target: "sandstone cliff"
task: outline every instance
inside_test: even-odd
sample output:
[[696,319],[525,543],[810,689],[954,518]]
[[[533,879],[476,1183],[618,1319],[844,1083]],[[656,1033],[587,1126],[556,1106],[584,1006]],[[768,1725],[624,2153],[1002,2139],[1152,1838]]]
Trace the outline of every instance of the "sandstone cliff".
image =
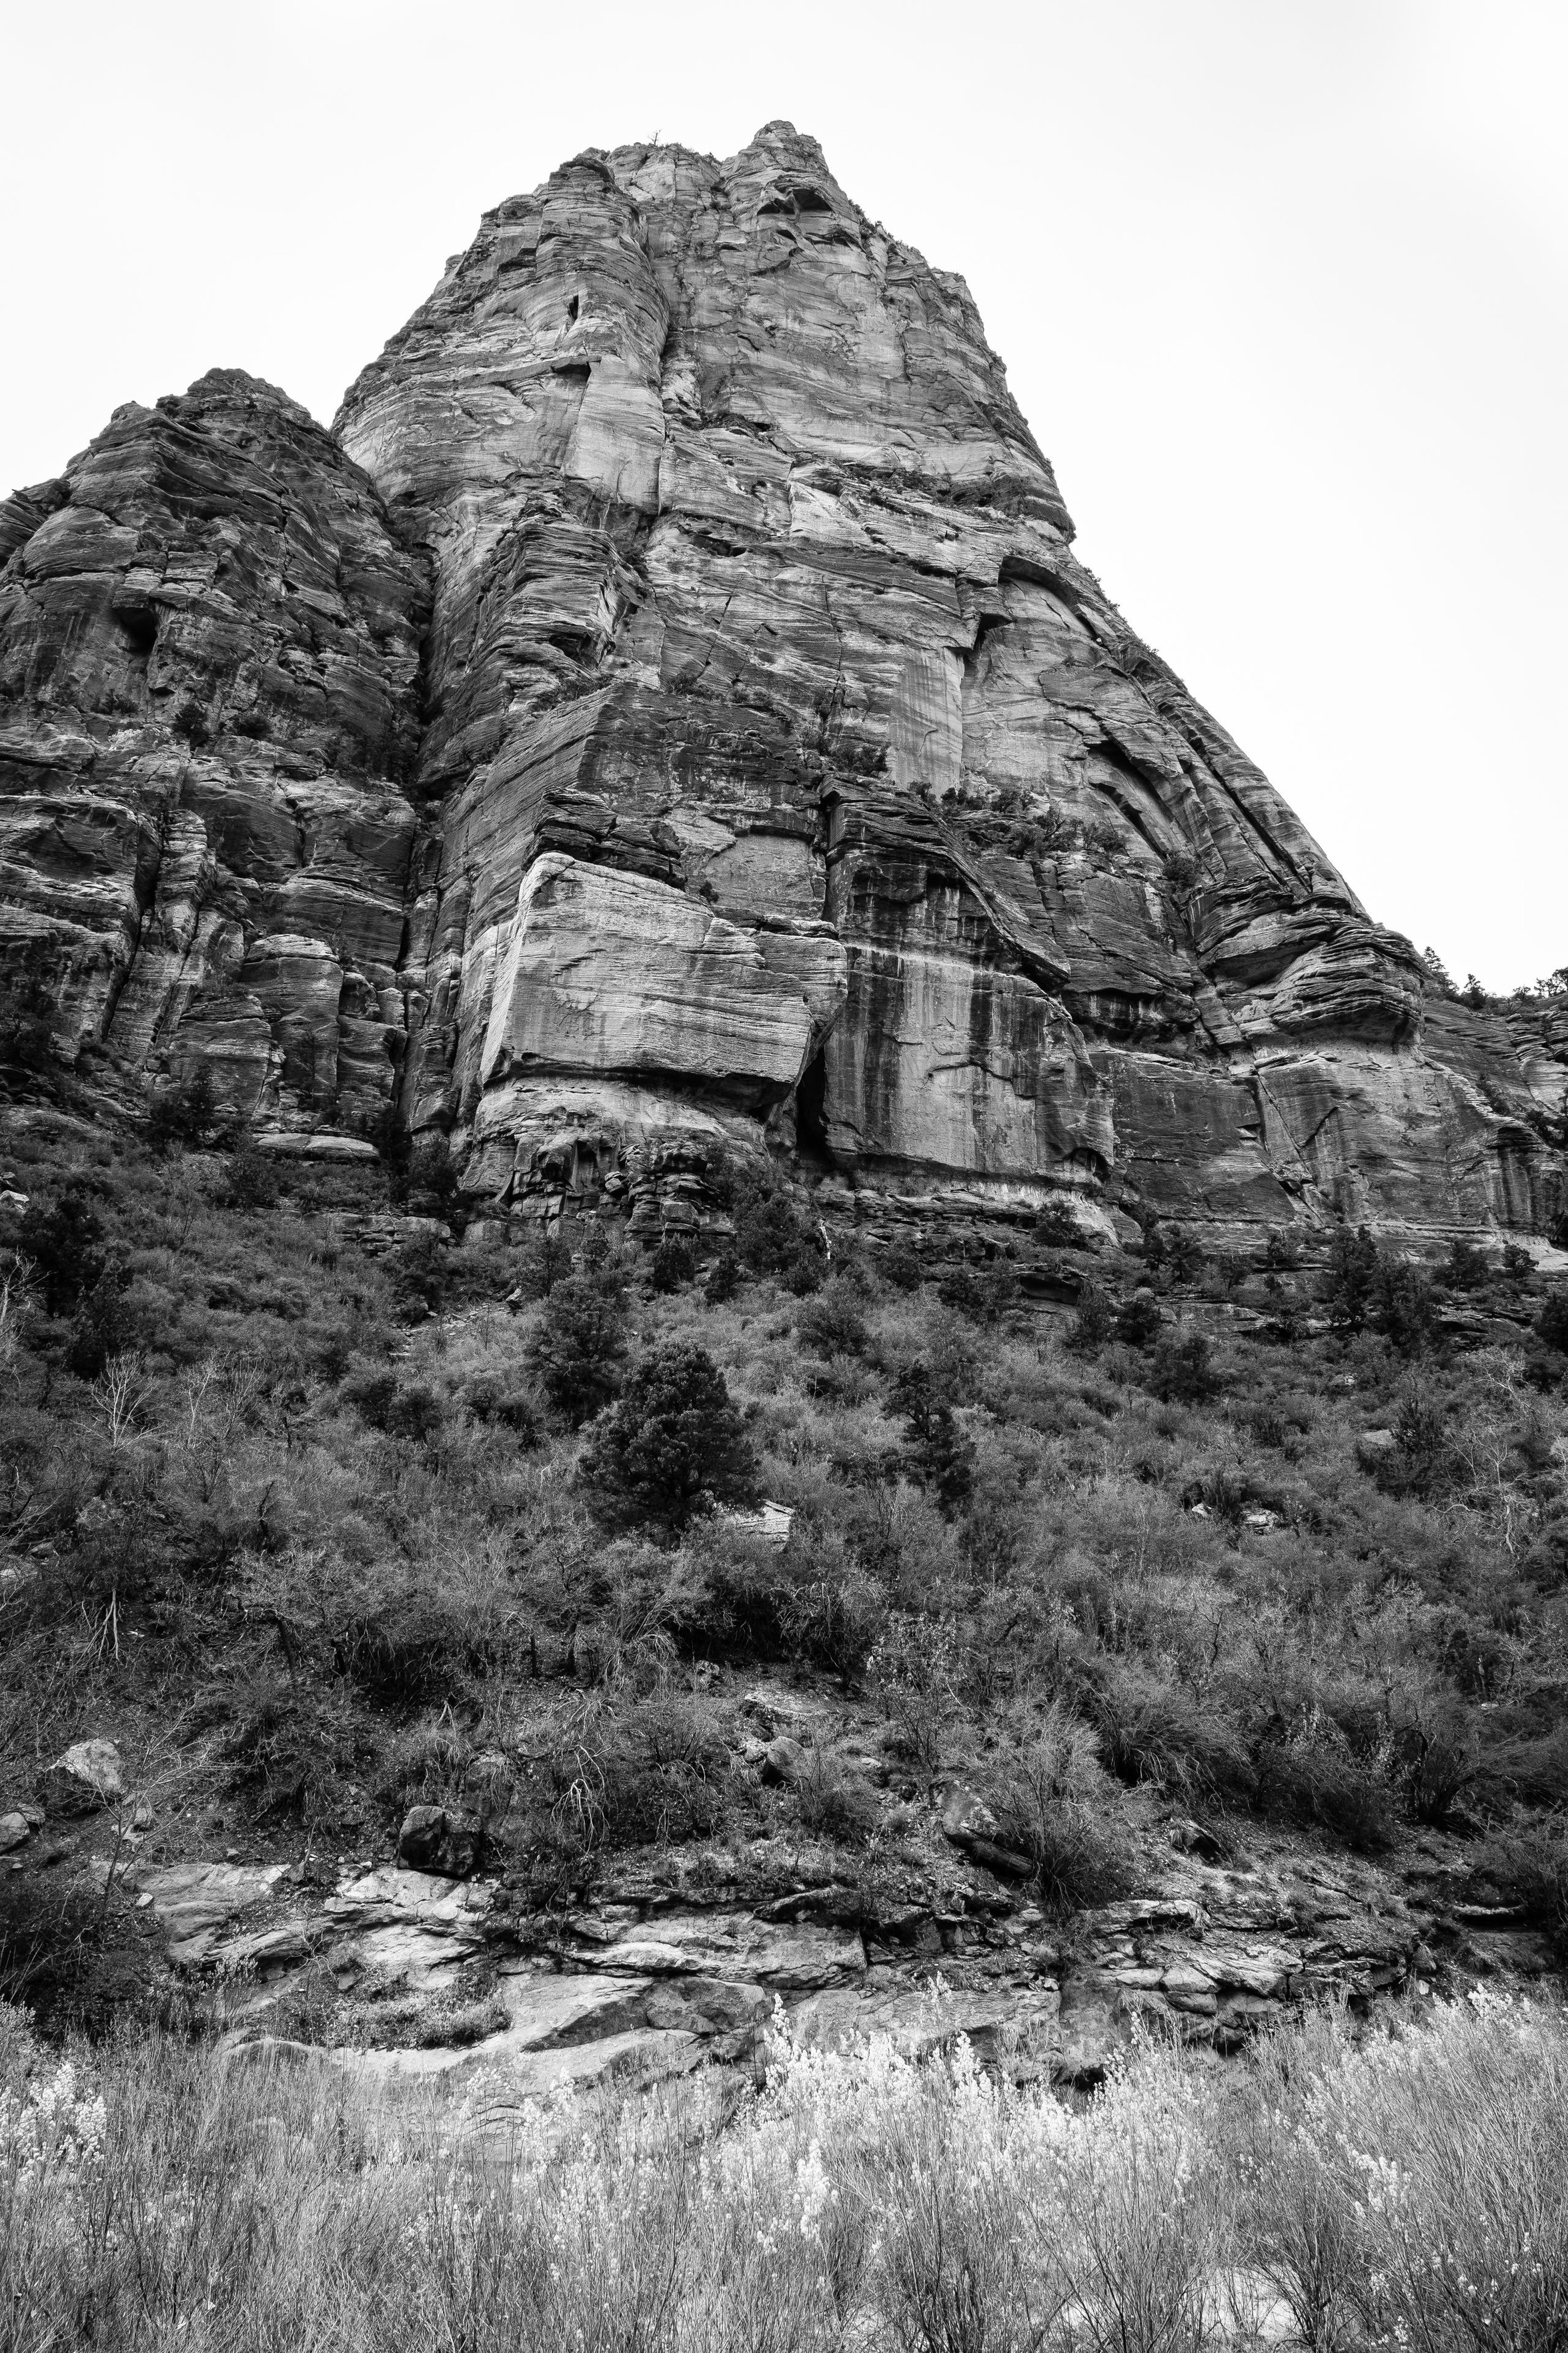
[[502,1211],[637,1191],[645,1217],[684,1216],[718,1140],[764,1136],[834,1178],[834,1202],[948,1198],[1017,1211],[1065,1184],[1095,1199],[1239,1225],[1346,1214],[1415,1227],[1542,1226],[1561,1207],[1561,1163],[1549,1143],[1565,1071],[1550,1024],[1526,1038],[1432,991],[1408,943],[1379,927],[1265,779],[1122,620],[1072,551],[1072,525],[960,279],[934,269],[858,211],[810,140],[776,122],[727,164],[663,146],[585,154],[488,216],[429,300],[349,392],[331,438],[269,387],[219,374],[151,413],[126,409],[61,480],[14,499],[0,523],[0,917],[14,970],[47,975],[61,1050],[97,1050],[110,1082],[212,1060],[226,1093],[267,1124],[352,1130],[384,1110],[454,1135],[476,1193]]
[[373,488],[305,413],[274,389],[231,372],[216,372],[152,411],[127,406],[63,479],[19,495],[0,518],[0,929],[10,979],[47,976],[57,1045],[67,1057],[95,1047],[109,1078],[210,1062],[221,1094],[268,1124],[286,1115],[352,1124],[390,1104],[405,1029],[400,965],[415,812],[405,787],[417,756],[418,671],[428,606],[418,565],[395,543]]

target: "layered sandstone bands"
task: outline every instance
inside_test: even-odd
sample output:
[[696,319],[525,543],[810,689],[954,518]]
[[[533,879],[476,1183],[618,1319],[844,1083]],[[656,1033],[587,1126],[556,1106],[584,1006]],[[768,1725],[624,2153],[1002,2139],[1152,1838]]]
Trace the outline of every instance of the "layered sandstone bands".
[[419,655],[428,607],[421,566],[394,543],[374,488],[306,413],[268,386],[221,371],[150,411],[128,406],[63,479],[13,501],[0,598],[0,921],[7,976],[46,976],[61,1053],[98,1048],[106,1080],[209,1061],[221,1092],[260,1118],[370,1119],[391,1103],[405,1027],[400,965],[416,816],[405,788],[416,758]]
[[1051,1186],[1243,1225],[1348,1213],[1420,1227],[1542,1224],[1560,1204],[1553,1133],[1565,1042],[1435,997],[1408,944],[1378,927],[1267,782],[1125,625],[1071,551],[1071,523],[963,286],[867,220],[832,180],[816,143],[776,123],[726,164],[666,147],[584,156],[489,216],[424,307],[350,391],[331,439],[266,386],[216,376],[151,415],[126,410],[61,482],[11,502],[0,616],[7,857],[0,908],[16,955],[51,976],[64,1048],[91,1040],[127,1075],[212,1058],[228,1092],[278,1124],[352,1125],[385,1107],[461,1145],[475,1191],[500,1209],[611,1195],[633,1165],[667,1171],[666,1206],[692,1187],[718,1138],[767,1140],[872,1192],[1035,1201]]

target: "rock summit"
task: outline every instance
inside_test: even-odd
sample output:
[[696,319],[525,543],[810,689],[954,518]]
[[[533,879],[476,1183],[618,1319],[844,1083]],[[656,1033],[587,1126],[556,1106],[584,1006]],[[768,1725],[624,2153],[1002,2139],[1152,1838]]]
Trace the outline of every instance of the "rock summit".
[[866,218],[808,138],[776,121],[725,163],[668,145],[586,153],[489,214],[421,308],[351,387],[330,433],[271,385],[221,369],[151,409],[128,405],[65,473],[0,505],[0,962],[12,1024],[123,1103],[207,1070],[218,1100],[278,1141],[446,1134],[479,1213],[508,1218],[618,1203],[646,1228],[700,1221],[715,1158],[750,1144],[795,1155],[839,1212],[891,1202],[1032,1213],[1065,1187],[1095,1217],[1171,1215],[1244,1229],[1366,1218],[1411,1231],[1547,1227],[1563,1206],[1553,1121],[1568,1071],[1568,1025],[1471,1010],[1436,985],[1408,942],[1380,926],[1265,778],[1122,618],[1073,551],[1073,524],[963,284]]

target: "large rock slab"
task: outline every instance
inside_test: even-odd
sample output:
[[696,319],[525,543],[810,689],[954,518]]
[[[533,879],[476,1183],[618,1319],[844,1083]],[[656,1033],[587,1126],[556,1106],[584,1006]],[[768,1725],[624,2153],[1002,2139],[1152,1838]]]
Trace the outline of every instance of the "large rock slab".
[[577,1967],[658,1976],[690,1977],[750,1983],[783,1993],[811,1991],[859,1980],[867,1967],[864,1946],[858,1930],[805,1923],[769,1922],[746,1913],[671,1912],[604,1926],[593,1938],[579,1933],[573,1957]]
[[135,1873],[135,1883],[142,1895],[150,1899],[154,1918],[169,1937],[171,1957],[180,1965],[191,1966],[212,1956],[219,1931],[233,1920],[270,1901],[286,1875],[286,1864],[248,1865],[193,1860],[187,1862],[142,1869]]

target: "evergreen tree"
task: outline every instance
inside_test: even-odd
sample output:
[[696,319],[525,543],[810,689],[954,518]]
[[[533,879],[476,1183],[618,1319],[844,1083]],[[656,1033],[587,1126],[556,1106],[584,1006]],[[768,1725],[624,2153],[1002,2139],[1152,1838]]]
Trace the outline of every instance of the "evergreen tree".
[[721,1370],[705,1349],[688,1340],[658,1343],[629,1373],[615,1407],[596,1434],[583,1471],[584,1483],[604,1515],[613,1520],[658,1523],[674,1532],[717,1504],[744,1504],[755,1499],[757,1474],[756,1459]]
[[974,1444],[959,1425],[950,1404],[936,1392],[928,1366],[918,1362],[902,1369],[894,1382],[889,1401],[893,1410],[904,1416],[908,1443],[906,1453],[910,1475],[933,1491],[942,1503],[951,1508],[962,1503],[973,1491],[974,1475]]
[[589,1276],[573,1275],[553,1282],[531,1350],[531,1360],[550,1402],[576,1429],[601,1410],[616,1393],[626,1346],[624,1306],[617,1292]]
[[21,1253],[36,1266],[43,1284],[45,1308],[51,1316],[67,1314],[97,1284],[104,1266],[101,1222],[75,1186],[68,1187],[51,1207],[40,1201],[31,1202],[22,1217],[19,1238]]
[[1378,1271],[1378,1251],[1364,1224],[1352,1234],[1342,1227],[1336,1234],[1331,1250],[1325,1300],[1334,1318],[1356,1334],[1364,1328],[1373,1306]]

